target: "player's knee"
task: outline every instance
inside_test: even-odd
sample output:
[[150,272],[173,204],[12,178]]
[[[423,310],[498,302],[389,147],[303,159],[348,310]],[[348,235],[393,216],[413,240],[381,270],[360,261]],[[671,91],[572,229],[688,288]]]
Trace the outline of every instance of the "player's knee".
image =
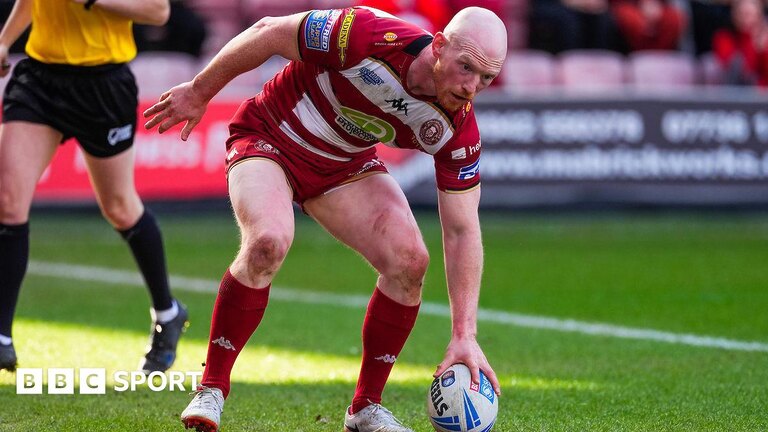
[[249,272],[267,276],[271,275],[276,272],[287,254],[291,241],[290,236],[282,235],[278,233],[262,233],[254,236],[246,237],[244,245],[244,250]]
[[400,280],[403,286],[420,288],[421,286],[429,264],[429,255],[427,250],[423,243],[419,243],[400,248],[395,253],[395,268],[393,269],[396,278]]

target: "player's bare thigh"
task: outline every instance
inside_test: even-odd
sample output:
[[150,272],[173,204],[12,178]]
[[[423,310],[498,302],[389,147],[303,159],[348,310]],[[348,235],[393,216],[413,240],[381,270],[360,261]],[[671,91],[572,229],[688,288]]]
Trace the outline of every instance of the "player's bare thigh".
[[304,204],[305,210],[334,236],[363,255],[380,274],[378,287],[390,297],[403,304],[416,305],[420,300],[420,292],[423,275],[428,264],[428,254],[414,216],[400,187],[390,175],[382,173],[370,176],[335,189],[329,193],[309,200]]
[[29,217],[29,211],[36,185],[55,153],[62,138],[62,134],[49,126],[40,124],[21,121],[11,121],[3,124],[0,128],[0,223],[9,224],[20,224],[26,222]]
[[237,257],[230,268],[233,275],[237,279],[248,286],[256,288],[268,285],[281,264],[293,239],[294,227],[294,215],[292,203],[293,194],[282,168],[275,162],[262,158],[252,158],[243,161],[232,167],[228,173],[229,193],[231,201],[241,234],[241,247]]

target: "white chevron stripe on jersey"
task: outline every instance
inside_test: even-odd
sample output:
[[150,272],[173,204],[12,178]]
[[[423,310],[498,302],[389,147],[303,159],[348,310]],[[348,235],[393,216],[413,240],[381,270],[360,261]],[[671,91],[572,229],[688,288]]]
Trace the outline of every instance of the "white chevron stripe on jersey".
[[[453,137],[454,131],[451,122],[447,119],[442,111],[431,104],[412,97],[407,93],[401,82],[400,78],[381,62],[371,58],[367,58],[355,66],[339,72],[369,100],[385,112],[394,115],[412,130],[423,150],[430,154],[435,154]],[[430,144],[424,141],[421,131],[423,125],[428,121],[438,121],[442,125],[443,135],[436,143]],[[370,78],[372,73],[384,82],[377,82],[372,83]],[[396,105],[391,102],[399,99],[403,100]],[[407,104],[407,111],[401,108]]]
[[335,130],[331,127],[306,94],[303,94],[293,111],[303,126],[314,136],[348,153],[356,153],[364,151],[374,146],[362,147],[356,147],[351,145],[338,135]]
[[311,152],[329,159],[342,162],[347,162],[351,160],[351,158],[341,157],[328,153],[315,147],[308,143],[299,136],[290,126],[287,122],[283,121],[280,125],[280,129],[293,141],[302,147]]

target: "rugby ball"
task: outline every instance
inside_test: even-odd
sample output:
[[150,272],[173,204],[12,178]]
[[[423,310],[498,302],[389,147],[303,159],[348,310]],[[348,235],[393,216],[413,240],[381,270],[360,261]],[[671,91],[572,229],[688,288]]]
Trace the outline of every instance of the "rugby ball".
[[488,432],[493,429],[498,413],[498,399],[488,378],[480,371],[480,385],[472,384],[469,368],[462,364],[454,364],[433,381],[428,394],[428,412],[430,420],[435,430],[439,432]]

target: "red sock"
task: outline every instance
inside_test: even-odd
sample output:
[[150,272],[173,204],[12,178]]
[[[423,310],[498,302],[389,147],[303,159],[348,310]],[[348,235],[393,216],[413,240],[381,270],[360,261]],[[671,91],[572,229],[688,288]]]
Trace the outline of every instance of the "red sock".
[[355,413],[372,403],[380,403],[383,390],[395,361],[399,355],[415,323],[420,305],[412,306],[402,305],[387,297],[377,287],[369,303],[362,330],[363,348],[363,356],[361,369],[354,398],[352,403],[351,412]]
[[261,320],[268,302],[270,285],[262,289],[255,289],[247,287],[235,279],[228,269],[222,280],[214,307],[211,326],[210,339],[204,373],[200,384],[222,390],[225,399],[230,391],[230,375],[236,359],[250,337],[255,331]]

